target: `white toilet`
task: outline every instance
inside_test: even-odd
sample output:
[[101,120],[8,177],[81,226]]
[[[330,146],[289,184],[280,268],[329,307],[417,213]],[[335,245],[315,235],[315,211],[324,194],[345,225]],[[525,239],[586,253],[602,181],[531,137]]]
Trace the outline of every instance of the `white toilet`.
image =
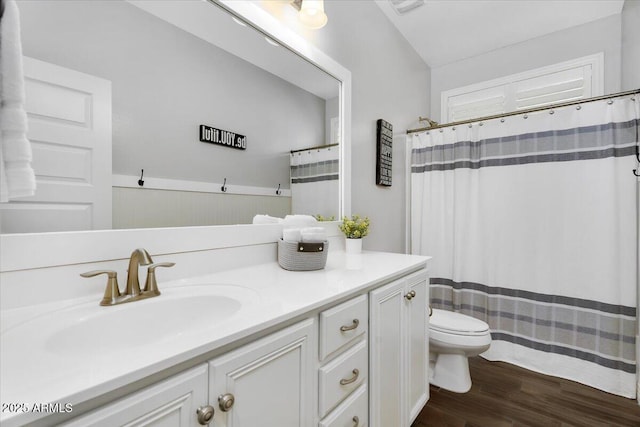
[[491,338],[488,324],[478,319],[458,313],[433,308],[430,318],[429,333],[429,361],[430,365],[429,376],[429,383],[453,392],[466,393],[471,387],[471,380],[468,363],[468,357],[479,355],[490,347]]

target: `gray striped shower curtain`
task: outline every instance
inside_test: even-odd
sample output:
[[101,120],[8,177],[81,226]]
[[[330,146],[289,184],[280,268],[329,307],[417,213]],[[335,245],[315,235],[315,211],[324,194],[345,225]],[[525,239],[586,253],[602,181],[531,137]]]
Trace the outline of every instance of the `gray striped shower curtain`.
[[334,217],[337,221],[339,210],[339,146],[332,146],[324,148],[317,148],[291,153],[290,164],[291,193],[292,201],[292,214],[320,215],[326,218]]
[[536,112],[419,133],[410,136],[412,147],[411,184],[411,252],[434,257],[431,267],[431,306],[456,311],[487,321],[492,331],[492,346],[482,357],[513,363],[532,370],[577,381],[621,396],[636,397],[637,226],[637,180],[631,171],[638,167],[635,154],[638,144],[640,99],[636,95]]

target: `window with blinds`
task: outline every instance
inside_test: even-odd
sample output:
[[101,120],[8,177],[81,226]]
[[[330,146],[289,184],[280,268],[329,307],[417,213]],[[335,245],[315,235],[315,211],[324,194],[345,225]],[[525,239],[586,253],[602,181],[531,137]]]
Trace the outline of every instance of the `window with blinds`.
[[500,78],[442,92],[441,99],[441,110],[442,124],[537,107],[563,102],[604,95],[604,54],[600,53],[569,61]]

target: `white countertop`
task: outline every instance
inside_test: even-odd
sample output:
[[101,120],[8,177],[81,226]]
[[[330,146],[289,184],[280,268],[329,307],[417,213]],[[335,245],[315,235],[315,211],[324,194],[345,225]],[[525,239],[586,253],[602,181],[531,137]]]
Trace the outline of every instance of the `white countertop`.
[[[3,406],[0,422],[5,426],[19,425],[48,415],[17,410],[8,411],[4,404],[18,404],[20,408],[28,408],[37,403],[77,404],[107,393],[180,363],[185,362],[319,308],[410,272],[425,267],[428,257],[389,253],[365,252],[357,256],[338,251],[330,251],[325,269],[306,272],[293,272],[282,269],[276,262],[223,271],[205,276],[159,283],[160,290],[168,294],[177,290],[184,293],[205,284],[209,286],[226,285],[243,288],[248,297],[246,305],[227,321],[215,324],[196,324],[169,340],[126,346],[115,351],[79,345],[83,349],[76,354],[67,350],[64,355],[51,350],[52,344],[43,329],[34,333],[29,324],[35,317],[41,323],[54,326],[63,320],[70,307],[86,306],[88,311],[111,310],[126,306],[130,311],[146,300],[114,307],[102,307],[85,299],[2,312],[2,333],[0,337],[0,396]],[[153,323],[155,319],[145,319],[137,326],[143,332],[146,323]],[[71,346],[77,344],[58,342],[52,347]],[[165,316],[171,317],[170,307]]]

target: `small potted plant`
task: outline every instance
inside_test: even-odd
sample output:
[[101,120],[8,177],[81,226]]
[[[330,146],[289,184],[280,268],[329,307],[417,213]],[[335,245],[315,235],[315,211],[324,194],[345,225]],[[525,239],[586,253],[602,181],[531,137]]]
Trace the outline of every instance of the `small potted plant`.
[[350,218],[345,216],[339,226],[340,230],[344,233],[346,238],[345,247],[347,253],[360,253],[362,249],[362,238],[368,235],[370,222],[368,217],[363,218],[358,215],[354,215]]

